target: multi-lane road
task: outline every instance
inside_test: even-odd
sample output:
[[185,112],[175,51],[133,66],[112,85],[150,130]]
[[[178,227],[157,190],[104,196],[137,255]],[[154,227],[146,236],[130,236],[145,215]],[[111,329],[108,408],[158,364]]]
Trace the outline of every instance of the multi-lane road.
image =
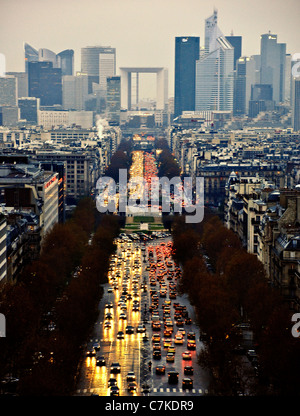
[[117,251],[111,259],[108,282],[104,287],[104,294],[99,305],[99,316],[90,339],[86,346],[86,354],[81,366],[76,395],[92,395],[107,396],[116,394],[122,396],[134,395],[185,396],[207,394],[208,378],[205,372],[197,362],[197,355],[202,345],[199,339],[199,329],[195,322],[194,311],[186,296],[178,293],[179,268],[175,265],[171,255],[172,244],[170,236],[143,242],[129,241],[121,238],[117,239]]

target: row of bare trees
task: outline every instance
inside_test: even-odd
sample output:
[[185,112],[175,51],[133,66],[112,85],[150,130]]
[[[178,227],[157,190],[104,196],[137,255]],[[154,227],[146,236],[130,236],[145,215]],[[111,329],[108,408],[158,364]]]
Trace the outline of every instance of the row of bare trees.
[[[82,347],[97,316],[98,304],[102,294],[101,284],[106,282],[109,258],[115,249],[113,242],[120,230],[119,217],[111,215],[102,215],[96,210],[94,201],[89,198],[80,200],[71,219],[64,224],[57,224],[45,237],[42,247],[40,258],[28,266],[23,272],[16,284],[2,283],[0,290],[1,312],[6,316],[6,338],[2,338],[0,345],[0,373],[1,379],[9,374],[19,378],[18,395],[48,396],[69,395],[73,391],[77,369],[82,353]],[[88,243],[92,234],[92,241]]]
[[[239,239],[235,233],[223,226],[222,221],[211,213],[206,211],[204,221],[199,224],[186,225],[184,216],[177,216],[173,223],[174,256],[184,269],[180,289],[187,293],[196,310],[199,325],[205,336],[205,348],[200,355],[200,362],[202,366],[212,371],[213,377],[212,389],[215,394],[232,395],[251,391],[251,394],[271,394],[288,395],[299,394],[297,386],[298,382],[299,362],[299,340],[291,335],[291,317],[293,313],[283,299],[278,291],[269,286],[263,266],[255,255],[249,253],[243,248]],[[244,366],[240,355],[233,354],[240,339],[237,334],[236,325],[242,322],[249,322],[254,333],[256,349],[258,353],[258,377],[253,377],[251,366]]]

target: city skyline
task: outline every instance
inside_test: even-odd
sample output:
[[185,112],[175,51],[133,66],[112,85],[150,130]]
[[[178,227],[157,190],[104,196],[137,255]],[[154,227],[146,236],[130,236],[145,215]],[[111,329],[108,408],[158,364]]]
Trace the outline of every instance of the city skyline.
[[[300,7],[296,0],[287,0],[282,9],[282,1],[256,0],[250,3],[242,2],[236,0],[208,2],[189,0],[185,2],[174,0],[165,0],[161,2],[154,0],[103,0],[99,1],[89,0],[83,4],[77,0],[60,2],[56,0],[42,3],[35,0],[29,0],[25,3],[15,0],[0,0],[0,7],[2,18],[0,33],[0,52],[6,56],[6,71],[25,71],[23,46],[25,41],[36,48],[47,48],[57,53],[65,49],[74,49],[74,70],[80,72],[81,62],[81,48],[88,46],[110,46],[116,49],[116,75],[122,66],[163,66],[169,69],[169,96],[174,97],[175,36],[200,36],[200,46],[204,46],[204,21],[212,14],[214,9],[218,9],[218,24],[225,36],[229,36],[233,30],[234,35],[243,37],[242,57],[260,53],[260,35],[270,32],[278,35],[278,42],[287,44],[287,53],[293,54],[298,52],[299,29],[297,25],[297,11]],[[140,98],[155,98],[155,77],[146,75],[141,83]]]

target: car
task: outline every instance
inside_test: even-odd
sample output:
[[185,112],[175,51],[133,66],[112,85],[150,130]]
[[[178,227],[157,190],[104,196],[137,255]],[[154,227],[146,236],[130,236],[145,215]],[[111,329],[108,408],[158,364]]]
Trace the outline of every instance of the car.
[[97,358],[96,361],[96,365],[99,366],[105,366],[106,364],[105,357],[103,356],[101,356]]
[[131,382],[129,383],[127,388],[128,392],[135,392],[137,390],[137,386],[136,382]]
[[196,338],[195,332],[191,331],[190,330],[187,334],[187,339],[190,340],[195,340]]
[[175,336],[174,343],[177,344],[183,344],[183,338],[182,334],[176,334]]
[[124,335],[123,331],[119,331],[117,334],[117,339],[124,339]]
[[160,342],[161,338],[160,335],[154,334],[152,337],[152,342]]
[[176,351],[174,346],[170,345],[168,348],[167,353],[171,353],[175,354]]
[[92,349],[87,350],[86,355],[88,357],[92,357],[96,356],[96,352],[94,348],[90,348]]
[[120,314],[119,318],[123,320],[126,320],[127,319],[127,315],[123,312],[121,313]]
[[193,367],[191,366],[185,366],[184,369],[184,374],[187,375],[193,375]]
[[118,386],[114,385],[110,387],[110,396],[119,396],[119,390]]
[[191,350],[195,350],[196,348],[196,341],[194,340],[188,340],[187,345],[187,349]]
[[120,362],[114,362],[111,364],[110,371],[112,373],[120,373],[121,369],[121,367],[119,363]]
[[182,334],[183,335],[187,334],[186,333],[185,329],[183,327],[179,327],[177,332]]
[[168,373],[168,383],[171,384],[176,384],[178,383],[178,379],[179,373],[176,371],[171,371],[169,372]]
[[127,382],[132,382],[136,380],[136,377],[134,372],[133,371],[129,371],[127,374],[126,378]]
[[163,346],[165,348],[169,348],[172,344],[172,340],[170,339],[164,339]]
[[112,293],[113,292],[113,288],[111,287],[109,287],[107,291],[107,293]]
[[110,329],[112,325],[111,326],[111,322],[107,321],[106,321],[104,325],[105,330],[106,329]]
[[165,366],[163,365],[157,365],[155,371],[156,369],[156,374],[161,375],[161,374],[165,374]]
[[146,329],[145,325],[141,324],[139,326],[138,324],[137,330],[136,328],[137,333],[143,333],[147,330]]
[[107,320],[112,320],[113,318],[112,314],[110,313],[106,313],[105,318]]
[[159,343],[153,343],[153,350],[157,350],[161,351],[161,344]]
[[166,356],[166,361],[169,362],[174,362],[175,358],[175,354],[174,353],[170,353],[168,352]]
[[190,351],[184,351],[182,354],[182,359],[185,360],[191,360],[191,355]]
[[114,303],[110,302],[106,304],[105,307],[106,309],[110,309],[113,308],[113,304]]
[[117,385],[117,380],[114,378],[109,378],[108,383],[108,387],[115,386]]
[[153,358],[156,359],[160,359],[161,357],[161,351],[159,350],[154,350],[153,353]]
[[189,389],[193,388],[193,380],[190,378],[183,378],[182,381],[182,389]]
[[134,327],[130,325],[128,325],[125,330],[126,334],[133,334],[134,332]]

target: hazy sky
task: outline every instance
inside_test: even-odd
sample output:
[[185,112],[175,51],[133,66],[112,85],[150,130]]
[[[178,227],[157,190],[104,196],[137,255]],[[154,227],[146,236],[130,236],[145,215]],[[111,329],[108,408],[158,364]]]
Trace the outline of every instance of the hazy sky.
[[[65,49],[73,49],[75,53],[75,71],[80,69],[80,53],[81,47],[98,45],[115,47],[117,56],[117,75],[119,67],[126,66],[166,67],[169,71],[169,97],[174,95],[174,78],[175,36],[200,36],[200,45],[204,44],[204,20],[212,14],[214,8],[218,9],[218,24],[224,35],[231,34],[243,36],[242,53],[247,56],[260,53],[260,35],[269,31],[278,35],[278,41],[287,44],[287,53],[300,53],[300,0],[159,0],[0,0],[0,52],[6,56],[6,71],[25,71],[23,42],[27,42],[35,48],[47,48],[57,53]],[[155,75],[141,75],[140,90],[140,97],[155,97]]]

